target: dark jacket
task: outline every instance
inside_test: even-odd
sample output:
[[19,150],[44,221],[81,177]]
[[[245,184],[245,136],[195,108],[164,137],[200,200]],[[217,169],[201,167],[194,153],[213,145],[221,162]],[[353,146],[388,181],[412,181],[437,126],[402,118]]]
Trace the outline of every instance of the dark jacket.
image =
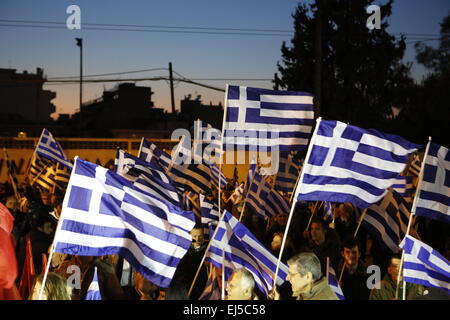
[[[360,260],[356,269],[353,273],[350,273],[348,268],[346,267],[342,275],[341,284],[341,288],[343,292],[344,296],[346,300],[368,300],[369,298],[370,291],[367,286],[367,280],[369,276],[366,272],[365,264]],[[338,279],[340,277],[343,265],[343,262],[341,262],[337,275]]]

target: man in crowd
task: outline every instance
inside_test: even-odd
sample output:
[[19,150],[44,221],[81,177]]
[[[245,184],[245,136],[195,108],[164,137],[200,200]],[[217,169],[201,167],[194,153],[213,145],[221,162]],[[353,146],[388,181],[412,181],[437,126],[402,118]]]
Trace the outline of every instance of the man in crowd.
[[[388,272],[381,282],[373,289],[371,291],[369,299],[372,300],[396,300],[396,290],[397,292],[397,299],[402,301],[403,291],[403,283],[401,274],[398,280],[399,274],[399,269],[401,261],[401,256],[398,254],[396,254],[391,257],[388,268]],[[423,286],[411,283],[406,283],[406,299],[408,300],[413,298],[417,296],[421,296],[424,290]],[[398,291],[397,288],[397,279],[398,281]]]
[[257,297],[254,291],[255,285],[255,281],[253,276],[247,269],[243,268],[239,268],[234,271],[231,276],[227,283],[226,289],[227,293],[227,300],[256,300]]
[[352,237],[348,237],[343,241],[341,253],[342,259],[337,275],[339,276],[342,274],[341,282],[340,285],[346,300],[368,300],[370,292],[367,286],[368,275],[364,264],[361,258],[360,246],[356,239]]
[[339,261],[340,257],[340,239],[336,232],[332,229],[328,228],[324,220],[318,217],[314,217],[312,220],[309,232],[307,234],[308,238],[308,242],[300,248],[299,253],[304,252],[313,252],[318,258],[322,267],[322,273],[326,273],[326,265],[327,257],[330,257],[331,263],[336,271]]

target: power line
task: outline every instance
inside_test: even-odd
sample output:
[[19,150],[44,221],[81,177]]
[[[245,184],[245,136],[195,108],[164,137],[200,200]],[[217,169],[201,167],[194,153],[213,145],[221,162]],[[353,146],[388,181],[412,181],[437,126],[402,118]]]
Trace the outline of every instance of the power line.
[[[152,71],[169,70],[166,68],[153,68],[151,69],[146,69],[129,71],[119,72],[109,73],[101,74],[83,75],[84,78],[91,77],[103,76],[116,75],[126,74],[137,73],[148,72]],[[73,78],[78,78],[79,76],[80,75],[76,76],[63,76],[53,77],[49,77],[48,80],[66,79]]]

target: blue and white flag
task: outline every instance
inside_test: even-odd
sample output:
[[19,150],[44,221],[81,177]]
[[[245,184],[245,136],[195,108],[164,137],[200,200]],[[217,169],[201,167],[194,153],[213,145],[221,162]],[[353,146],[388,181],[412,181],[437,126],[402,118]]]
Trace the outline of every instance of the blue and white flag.
[[333,213],[333,207],[331,203],[327,201],[325,203],[323,219],[325,222],[329,224],[333,222],[334,218]]
[[183,147],[183,140],[175,147],[183,154],[182,158],[188,160],[187,164],[178,164],[179,153],[173,161],[172,157],[160,149],[154,144],[143,138],[139,154],[139,158],[148,162],[154,161],[166,170],[167,175],[173,180],[176,187],[185,190],[190,190],[199,193],[211,193],[212,184],[211,169],[203,164],[195,164],[190,162],[190,151]]
[[235,188],[234,192],[232,194],[229,199],[230,202],[231,200],[234,206],[244,200],[244,188],[245,186],[243,181],[239,186]]
[[181,208],[181,199],[176,189],[172,180],[161,169],[155,162],[147,162],[128,153],[122,150],[118,149],[116,155],[115,163],[116,165],[116,172],[132,182],[134,186],[164,201],[167,201]]
[[219,279],[217,275],[216,269],[213,265],[212,267],[211,265],[209,275],[205,288],[203,292],[200,296],[198,300],[221,300],[221,292],[219,283]]
[[272,188],[269,183],[264,180],[263,177],[256,173],[254,177],[246,198],[246,205],[253,209],[257,213],[265,217],[274,217],[280,214],[289,214],[290,209],[288,201],[284,199],[282,195]]
[[401,176],[396,178],[396,182],[392,185],[392,189],[402,196],[406,202],[411,203],[413,199],[414,189],[413,181],[413,177],[411,176]]
[[97,272],[97,268],[95,265],[94,270],[94,275],[91,283],[88,288],[85,298],[85,300],[102,300],[102,299],[99,287],[98,276]]
[[296,160],[290,153],[285,152],[281,152],[279,158],[279,169],[275,179],[275,184],[274,189],[282,192],[289,193],[294,191],[295,185],[300,174],[301,165],[300,161]]
[[418,198],[414,215],[422,216],[450,223],[450,154],[449,149],[432,142],[429,142],[428,154],[425,157],[425,163],[423,175],[420,188],[417,192],[417,196]]
[[308,93],[289,91],[278,91],[240,86],[233,86],[227,85],[226,94],[226,103],[224,133],[224,150],[230,147],[239,150],[270,151],[279,151],[302,150],[307,146],[314,119],[313,102],[313,96]]
[[73,165],[67,158],[60,144],[56,141],[52,135],[48,130],[44,128],[41,135],[35,150],[35,152],[41,156],[54,161],[58,162],[63,165],[72,170]]
[[204,229],[205,238],[209,239],[212,234],[210,234],[210,226],[213,226],[213,231],[217,225],[220,216],[218,206],[212,201],[205,196],[200,194],[199,201],[200,199],[201,217],[201,223]]
[[75,163],[64,200],[59,225],[55,235],[56,252],[74,255],[99,256],[117,254],[125,258],[130,264],[135,269],[149,280],[158,286],[166,288],[170,285],[177,266],[191,245],[192,239],[190,232],[195,224],[194,214],[183,210],[148,194],[144,193],[129,181],[112,171],[76,157]]
[[[244,267],[251,272],[259,289],[267,295],[273,288],[273,277],[275,273],[278,259],[263,246],[248,229],[228,212],[224,210],[224,215],[218,225],[216,233],[206,254],[205,260],[211,262],[217,267],[222,268],[223,263],[225,266],[225,281],[229,279],[234,269]],[[288,271],[288,266],[281,262],[277,277],[277,285],[281,285],[285,281]],[[225,251],[225,262],[222,261],[222,252]]]
[[400,249],[399,244],[405,235],[410,216],[408,206],[400,195],[394,191],[389,190],[385,197],[377,203],[367,208],[367,210],[361,225],[371,232],[380,242],[381,246],[391,253],[398,253]]
[[336,274],[333,268],[330,263],[328,256],[327,258],[327,282],[330,287],[339,299],[340,300],[345,300],[344,294],[343,294],[342,290],[339,285]]
[[195,139],[194,144],[194,152],[195,156],[201,159],[206,159],[212,162],[211,158],[220,156],[223,151],[221,145],[221,130],[214,128],[209,124],[199,119],[194,122],[194,135]]
[[404,170],[410,154],[418,149],[420,145],[414,144],[398,136],[382,133],[373,129],[366,130],[337,121],[323,121],[318,121],[317,132],[312,139],[309,158],[303,168],[303,181],[297,186],[298,201],[313,201],[350,202],[360,208],[366,208],[383,198],[387,192],[387,188],[391,187],[400,173]]
[[443,289],[450,294],[450,263],[438,252],[431,247],[420,241],[408,235],[403,240],[400,246],[404,251],[403,279],[407,282],[414,283],[425,286],[429,286]]
[[418,177],[420,173],[421,167],[421,162],[419,157],[416,153],[413,157],[408,169],[408,175],[411,176]]

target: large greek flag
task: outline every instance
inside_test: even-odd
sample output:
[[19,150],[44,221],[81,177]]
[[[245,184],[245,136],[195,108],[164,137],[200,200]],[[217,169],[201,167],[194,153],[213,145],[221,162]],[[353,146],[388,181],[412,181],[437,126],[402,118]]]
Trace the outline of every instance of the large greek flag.
[[407,235],[399,246],[404,250],[403,280],[407,282],[419,284],[425,286],[429,286],[443,289],[450,294],[450,263],[438,252],[431,247],[420,241],[408,235]]
[[276,176],[274,188],[275,190],[280,191],[287,193],[294,191],[295,185],[299,176],[301,167],[301,163],[296,159],[294,159],[293,155],[287,152],[281,152],[279,158],[279,168],[278,172]]
[[[216,233],[207,252],[205,260],[212,262],[215,266],[222,268],[223,263],[225,267],[225,280],[229,279],[234,269],[244,267],[252,273],[259,289],[267,295],[273,287],[273,277],[275,273],[277,262],[277,258],[262,245],[249,230],[228,212],[224,210],[224,215],[218,225]],[[277,277],[277,285],[281,285],[286,278],[288,271],[288,266],[281,262],[279,271]],[[222,252],[225,251],[225,261],[222,261]]]
[[381,246],[391,253],[397,253],[400,249],[399,244],[405,235],[410,215],[408,207],[403,198],[399,194],[392,190],[388,190],[388,192],[384,198],[375,204],[366,209],[366,213],[362,222],[361,225],[370,231],[380,242]]
[[60,221],[55,236],[56,252],[74,255],[99,256],[113,254],[121,255],[139,272],[156,285],[166,288],[170,285],[172,278],[179,263],[189,248],[192,240],[190,233],[195,224],[193,213],[184,211],[179,208],[150,195],[144,193],[127,180],[114,172],[89,162],[82,160],[77,157],[75,163],[64,200]]
[[308,93],[289,91],[278,91],[240,86],[227,86],[226,93],[226,114],[224,130],[224,150],[230,147],[242,150],[269,151],[274,150],[287,151],[304,149],[308,143],[309,136],[312,128],[314,115],[313,108],[313,96]]
[[392,186],[399,175],[405,168],[409,155],[421,146],[414,144],[398,136],[382,133],[373,129],[366,130],[337,121],[319,121],[317,131],[308,150],[309,157],[303,168],[303,181],[297,186],[298,201],[313,201],[350,202],[360,208],[365,208],[378,201],[385,196],[387,189]]
[[423,177],[421,183],[420,190],[416,193],[418,198],[415,211],[415,215],[423,216],[445,222],[450,223],[450,154],[449,149],[432,142],[429,142],[428,154],[425,157],[425,163]]
[[41,156],[54,161],[58,162],[63,165],[70,169],[73,167],[72,163],[68,160],[60,144],[56,141],[52,135],[48,130],[44,128],[41,134],[40,138],[36,147],[35,152]]
[[246,199],[246,205],[253,209],[257,213],[265,217],[274,217],[280,214],[289,214],[290,207],[288,201],[284,199],[282,195],[272,188],[268,182],[264,180],[262,176],[257,173],[255,173],[253,180],[248,192]]
[[181,198],[173,184],[173,182],[160,168],[155,162],[147,162],[136,157],[122,150],[118,149],[116,155],[115,163],[116,167],[116,172],[132,182],[134,186],[164,201],[167,201],[179,207],[181,206]]

